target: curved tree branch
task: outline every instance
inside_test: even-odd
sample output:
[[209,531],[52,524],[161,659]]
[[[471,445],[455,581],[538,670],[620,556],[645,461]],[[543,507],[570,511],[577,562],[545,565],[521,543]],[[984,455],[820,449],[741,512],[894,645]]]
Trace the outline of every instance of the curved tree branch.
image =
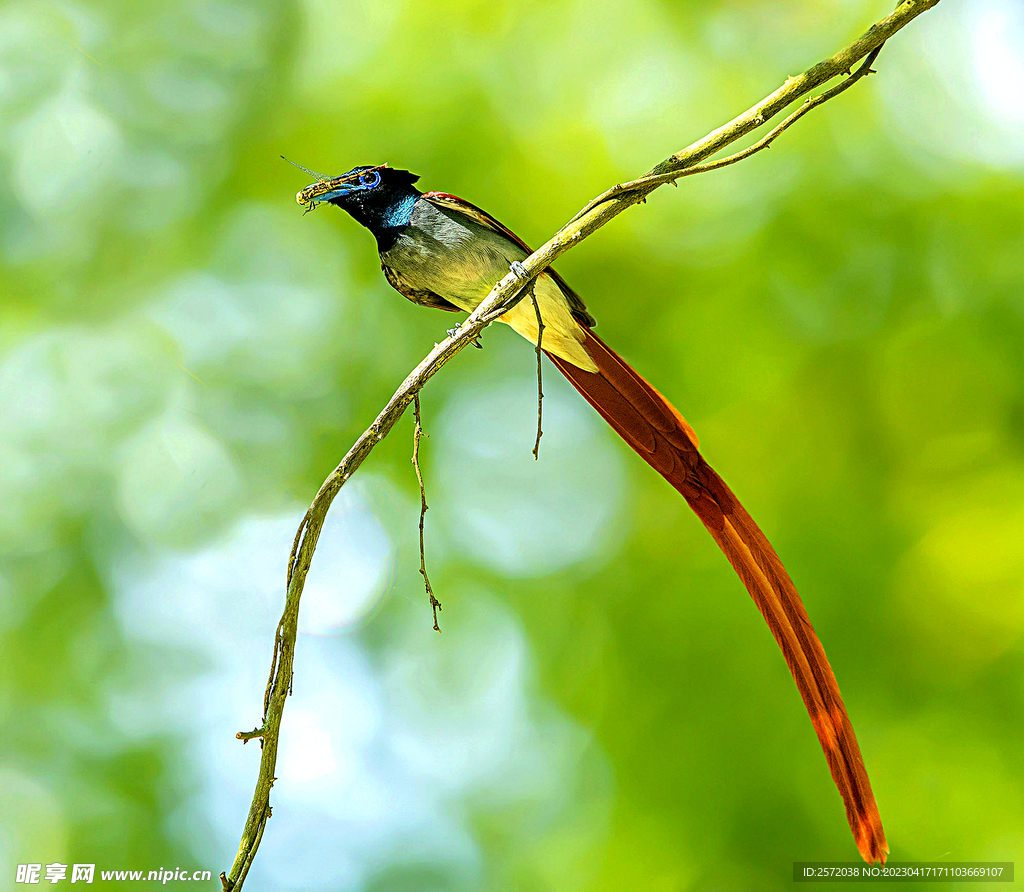
[[[291,686],[299,604],[305,580],[327,512],[336,495],[375,447],[389,432],[431,378],[494,321],[529,293],[529,284],[565,252],[631,206],[643,201],[655,188],[684,176],[711,171],[744,159],[765,148],[808,111],[844,91],[868,73],[884,42],[923,12],[936,5],[940,0],[902,0],[890,15],[877,22],[853,43],[801,74],[788,78],[780,88],[723,126],[664,160],[643,177],[615,186],[593,200],[547,242],[521,263],[526,275],[511,270],[454,333],[431,350],[402,383],[370,427],[358,439],[322,485],[298,527],[288,565],[286,604],[276,632],[262,726],[254,731],[238,733],[239,739],[261,738],[262,761],[254,795],[237,855],[229,873],[220,875],[225,892],[241,889],[271,813],[270,800],[284,705]],[[845,73],[847,80],[803,104],[754,145],[731,156],[704,164],[700,163],[760,127],[805,94]],[[851,75],[852,67],[863,59],[863,64]]]

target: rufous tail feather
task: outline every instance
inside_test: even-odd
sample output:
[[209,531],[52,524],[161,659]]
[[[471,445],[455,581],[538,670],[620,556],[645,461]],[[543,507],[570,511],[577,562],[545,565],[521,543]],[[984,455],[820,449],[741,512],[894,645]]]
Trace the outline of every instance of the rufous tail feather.
[[674,406],[598,337],[586,329],[585,347],[599,368],[596,373],[584,371],[555,356],[547,354],[563,374],[642,458],[682,494],[725,554],[757,605],[780,647],[808,711],[835,782],[844,800],[848,819],[860,854],[868,863],[885,862],[888,849],[879,814],[852,725],[845,710],[836,679],[792,581],[769,541],[721,478],[700,455],[696,434]]

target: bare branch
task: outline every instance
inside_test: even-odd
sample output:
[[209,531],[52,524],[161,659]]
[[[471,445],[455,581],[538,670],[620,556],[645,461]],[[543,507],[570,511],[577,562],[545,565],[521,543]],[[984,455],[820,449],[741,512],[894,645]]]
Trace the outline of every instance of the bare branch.
[[421,408],[418,392],[414,398],[414,415],[415,423],[412,461],[418,482],[421,498],[421,508],[419,522],[419,546],[421,562],[420,570],[433,614],[433,630],[441,632],[438,622],[437,611],[441,609],[441,605],[434,595],[427,573],[425,563],[424,528],[425,516],[428,506],[426,501],[424,484],[419,459],[420,440],[424,436],[421,421]]
[[[277,630],[261,733],[263,744],[261,765],[255,791],[236,858],[228,875],[221,874],[225,892],[240,890],[260,842],[270,812],[269,797],[274,778],[280,728],[285,701],[291,686],[299,604],[303,586],[328,508],[339,491],[374,448],[387,435],[430,378],[479,335],[486,326],[509,310],[529,291],[529,284],[563,254],[630,206],[642,202],[655,189],[684,175],[712,170],[739,161],[770,145],[775,138],[812,108],[836,96],[870,71],[868,67],[884,42],[919,15],[936,5],[940,0],[902,0],[891,14],[876,23],[853,43],[799,75],[788,78],[782,86],[731,121],[661,162],[643,178],[611,188],[591,202],[551,239],[521,263],[527,277],[511,270],[449,338],[436,345],[407,377],[377,417],[324,482],[298,527],[288,566],[286,604]],[[844,83],[807,102],[758,143],[732,157],[698,167],[705,160],[760,127],[799,98],[836,77],[849,73],[858,62],[868,56],[872,58]]]
[[540,440],[543,435],[542,426],[542,409],[544,396],[542,386],[542,343],[544,327],[541,313],[532,282],[530,288],[530,295],[536,315],[538,330],[536,346],[538,399],[538,417],[536,438],[534,447],[532,451],[535,460],[539,460],[539,452]]
[[770,146],[778,136],[811,110],[845,91],[863,77],[875,72],[871,67],[883,47],[879,46],[874,49],[854,73],[843,82],[816,97],[807,99],[799,109],[792,113],[760,140],[742,151],[718,160],[660,173],[652,173],[633,181],[617,185],[591,202],[572,219],[576,221],[593,208],[619,195],[645,190],[667,183],[675,184],[679,178],[719,169],[745,159]]

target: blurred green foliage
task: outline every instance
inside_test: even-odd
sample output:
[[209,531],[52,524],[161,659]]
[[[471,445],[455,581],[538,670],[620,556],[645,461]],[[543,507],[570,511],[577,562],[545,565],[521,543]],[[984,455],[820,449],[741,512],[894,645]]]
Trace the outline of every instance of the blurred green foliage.
[[[304,218],[291,196],[308,181],[278,155],[331,174],[384,160],[485,207],[536,245],[609,184],[636,176],[852,38],[889,7],[857,0],[825,3],[352,2],[189,0],[179,5],[12,0],[0,8],[0,751],[0,887],[22,862],[93,862],[104,868],[228,868],[248,803],[259,754],[230,736],[257,723],[292,531],[318,484],[452,318],[411,306],[385,285],[368,234],[331,208]],[[864,751],[895,860],[1012,860],[1024,854],[1024,297],[1024,15],[1014,0],[974,0],[929,11],[884,48],[876,76],[809,116],[754,160],[662,190],[566,256],[558,266],[601,323],[600,333],[677,404],[700,434],[708,458],[746,503],[785,560],[832,660]],[[788,886],[792,860],[856,858],[837,793],[782,658],[738,580],[678,495],[628,451],[546,367],[546,433],[534,464],[534,353],[509,332],[492,329],[424,391],[428,558],[446,635],[434,636],[418,576],[410,421],[380,446],[336,508],[311,575],[273,815],[249,885],[258,889],[774,889]]]

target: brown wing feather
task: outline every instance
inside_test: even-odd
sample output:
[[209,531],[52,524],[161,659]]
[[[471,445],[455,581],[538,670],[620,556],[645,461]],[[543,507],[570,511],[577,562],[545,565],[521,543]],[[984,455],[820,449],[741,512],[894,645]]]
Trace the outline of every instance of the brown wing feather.
[[[504,236],[513,242],[528,254],[534,252],[523,240],[499,221],[480,208],[465,200],[451,194],[436,192],[423,193],[422,197],[441,209],[460,214],[487,228]],[[596,321],[590,314],[581,298],[574,292],[557,272],[549,267],[546,271],[557,283],[567,300],[574,316],[584,326],[590,328],[596,325]]]
[[793,583],[772,546],[726,484],[699,453],[697,439],[691,427],[665,398],[589,330],[584,343],[599,372],[589,373],[549,354],[556,366],[635,451],[683,495],[727,557],[748,590],[779,645],[806,706],[836,784],[844,800],[847,815],[859,852],[868,863],[885,862],[888,847],[859,747],[832,670]]
[[415,288],[409,280],[398,271],[382,263],[381,268],[389,284],[404,297],[417,304],[451,312],[464,312],[463,310],[434,292],[427,290]]

